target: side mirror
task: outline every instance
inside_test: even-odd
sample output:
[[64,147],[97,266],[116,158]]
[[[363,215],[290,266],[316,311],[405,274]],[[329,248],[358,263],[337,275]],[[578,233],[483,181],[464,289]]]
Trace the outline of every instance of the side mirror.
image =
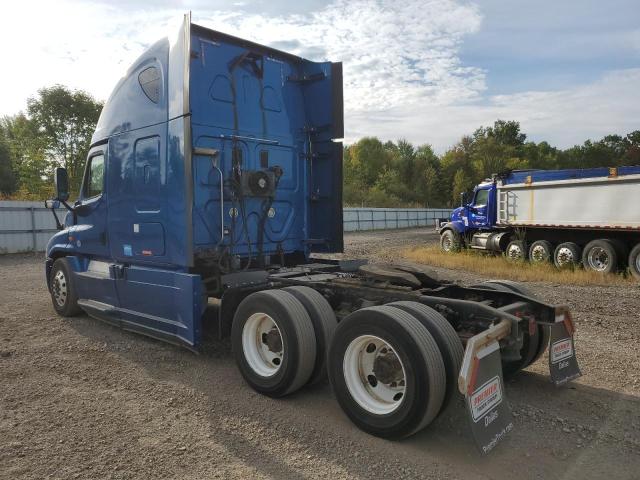
[[53,199],[49,200],[46,200],[45,203],[45,208],[52,210],[60,208],[60,201],[58,200]]
[[63,202],[67,201],[69,197],[69,188],[68,173],[66,169],[62,167],[59,167],[55,169],[54,179],[55,189],[55,199]]
[[461,207],[465,205],[466,203],[467,198],[467,194],[466,192],[462,192],[460,193],[461,201]]

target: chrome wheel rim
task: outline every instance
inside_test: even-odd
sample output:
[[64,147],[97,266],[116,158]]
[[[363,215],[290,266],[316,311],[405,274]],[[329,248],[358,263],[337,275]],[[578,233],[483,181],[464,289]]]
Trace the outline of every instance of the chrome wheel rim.
[[445,235],[442,239],[442,250],[446,252],[450,252],[452,249],[452,241],[450,237],[451,236]]
[[575,259],[572,250],[566,247],[563,247],[558,250],[556,257],[557,263],[560,266],[564,266],[575,263]]
[[284,353],[284,347],[281,332],[277,324],[273,318],[265,313],[254,313],[248,319],[243,327],[242,338],[242,343],[243,353],[246,360],[251,369],[257,374],[264,377],[270,377],[276,374],[281,369]]
[[508,247],[507,253],[507,257],[511,260],[522,260],[524,256],[523,253],[522,249],[517,245],[512,245]]
[[66,278],[62,270],[58,270],[54,277],[52,286],[52,290],[54,299],[58,306],[63,307],[67,301],[68,293],[68,287]]
[[361,408],[376,415],[383,415],[391,413],[398,409],[404,400],[406,392],[406,373],[402,362],[391,345],[381,338],[371,335],[361,335],[353,340],[346,349],[343,360],[343,370],[346,386],[351,396]]
[[534,262],[543,262],[547,260],[548,259],[548,255],[546,249],[541,245],[537,245],[531,249],[531,261]]
[[591,269],[597,271],[605,271],[609,266],[611,261],[611,257],[605,249],[601,247],[594,247],[589,250],[587,257],[588,264]]

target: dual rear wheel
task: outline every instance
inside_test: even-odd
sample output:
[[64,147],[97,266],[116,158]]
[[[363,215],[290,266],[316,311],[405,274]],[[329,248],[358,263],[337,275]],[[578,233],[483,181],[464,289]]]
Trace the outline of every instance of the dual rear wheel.
[[435,310],[416,302],[401,302],[361,309],[349,315],[338,324],[328,302],[316,291],[307,287],[289,287],[281,290],[260,291],[247,296],[237,309],[232,326],[232,342],[237,364],[244,378],[256,391],[274,397],[290,394],[306,384],[318,381],[327,375],[340,405],[350,419],[364,431],[386,438],[403,438],[424,428],[445,408],[457,387],[457,376],[462,363],[463,347],[453,327]]
[[254,293],[246,297],[237,308],[232,325],[231,339],[236,361],[243,377],[256,391],[272,397],[280,397],[294,392],[306,384],[313,384],[323,379],[326,375],[325,351],[333,336],[337,323],[333,310],[321,294],[308,287],[289,287],[281,290],[265,290]]

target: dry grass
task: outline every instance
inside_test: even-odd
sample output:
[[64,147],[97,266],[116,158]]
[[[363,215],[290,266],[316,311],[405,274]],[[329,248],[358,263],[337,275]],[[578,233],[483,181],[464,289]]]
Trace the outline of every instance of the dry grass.
[[507,261],[504,257],[490,255],[479,252],[466,250],[456,253],[446,253],[441,251],[438,246],[427,246],[407,249],[402,252],[402,256],[411,261],[428,265],[481,274],[485,276],[520,281],[539,281],[578,285],[638,285],[634,278],[620,274],[600,274],[596,272],[579,269],[568,269],[560,270],[551,264],[543,265],[535,265],[525,262],[514,264]]

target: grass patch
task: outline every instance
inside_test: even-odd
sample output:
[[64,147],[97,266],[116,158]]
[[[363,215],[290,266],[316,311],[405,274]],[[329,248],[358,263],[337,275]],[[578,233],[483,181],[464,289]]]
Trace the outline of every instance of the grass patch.
[[623,285],[632,286],[637,284],[634,278],[623,274],[605,274],[579,269],[558,269],[552,264],[538,265],[522,262],[515,264],[508,261],[501,255],[492,255],[481,252],[466,250],[456,253],[445,253],[437,246],[427,246],[405,249],[402,253],[402,257],[417,263],[480,274],[484,276],[521,281],[540,281],[565,284],[580,285]]

